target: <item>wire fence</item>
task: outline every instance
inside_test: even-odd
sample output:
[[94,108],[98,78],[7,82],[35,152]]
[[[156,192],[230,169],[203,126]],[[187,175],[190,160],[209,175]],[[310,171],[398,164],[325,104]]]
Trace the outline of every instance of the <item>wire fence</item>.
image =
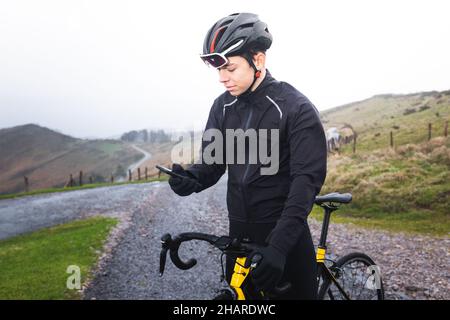
[[[352,134],[347,136],[340,136],[338,140],[333,138],[327,139],[327,147],[329,154],[340,151],[342,145],[352,144],[352,152],[356,153],[357,148],[358,134],[350,125],[346,124],[343,128],[349,128],[352,132]],[[434,127],[432,123],[428,123],[427,129],[427,136],[426,134],[427,142],[433,138],[433,127]],[[394,131],[390,130],[388,139],[390,145],[385,145],[393,148],[395,147],[395,136]],[[444,124],[442,134],[435,134],[435,136],[441,136],[448,137],[448,120],[446,120]],[[378,137],[382,134],[378,133],[374,137]],[[396,126],[395,129],[399,129]]]

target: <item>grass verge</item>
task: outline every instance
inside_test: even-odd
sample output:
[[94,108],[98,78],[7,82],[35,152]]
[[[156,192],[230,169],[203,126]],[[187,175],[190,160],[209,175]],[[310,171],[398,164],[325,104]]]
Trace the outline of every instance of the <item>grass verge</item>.
[[[358,210],[351,209],[345,205],[332,214],[330,224],[335,223],[352,224],[363,228],[384,230],[397,233],[400,232],[412,235],[424,235],[436,237],[448,237],[450,228],[450,219],[445,215],[437,215],[430,212],[418,211],[412,211],[399,213],[367,212],[362,212]],[[309,217],[321,222],[323,218],[323,209],[315,205]]]
[[78,290],[67,290],[67,278],[72,275],[66,272],[68,266],[75,265],[79,267],[81,272],[81,285],[88,279],[92,268],[95,264],[103,244],[112,227],[116,225],[117,220],[112,218],[96,217],[88,219],[75,221],[5,240],[0,241],[0,299],[77,299],[81,297]]

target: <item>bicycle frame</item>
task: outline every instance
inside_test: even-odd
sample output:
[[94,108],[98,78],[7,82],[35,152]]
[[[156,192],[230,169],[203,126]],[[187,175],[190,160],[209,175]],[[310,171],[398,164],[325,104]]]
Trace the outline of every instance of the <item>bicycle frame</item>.
[[334,283],[346,300],[351,300],[348,295],[339,283],[331,271],[325,263],[325,259],[327,247],[326,246],[326,242],[328,231],[329,224],[332,212],[338,209],[338,206],[331,204],[325,204],[320,206],[324,209],[324,217],[322,225],[322,229],[319,243],[316,256],[316,260],[318,265],[318,282],[320,277],[320,276],[327,277],[330,281]]

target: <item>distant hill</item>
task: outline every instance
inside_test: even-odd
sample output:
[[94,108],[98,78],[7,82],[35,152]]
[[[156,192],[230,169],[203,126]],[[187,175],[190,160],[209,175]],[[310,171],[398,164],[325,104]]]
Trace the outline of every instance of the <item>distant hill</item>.
[[74,138],[34,124],[28,124],[0,130],[0,194],[24,191],[24,176],[28,177],[31,190],[43,188],[64,186],[68,180],[69,174],[73,174],[77,180],[79,171],[83,171],[85,184],[90,176],[94,176],[94,182],[109,178],[112,173],[123,173],[125,168],[143,156],[138,152],[122,141],[114,140],[88,140]]

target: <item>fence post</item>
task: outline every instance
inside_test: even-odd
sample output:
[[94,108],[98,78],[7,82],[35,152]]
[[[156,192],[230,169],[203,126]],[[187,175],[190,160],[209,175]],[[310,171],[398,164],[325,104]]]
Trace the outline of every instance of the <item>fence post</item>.
[[148,178],[148,170],[147,169],[149,168],[145,167],[145,180],[149,179]]
[[393,133],[391,130],[390,135],[390,147],[393,148],[394,144],[393,137]]
[[79,174],[79,185],[82,186],[83,184],[83,171],[80,171]]
[[69,181],[69,186],[72,187],[73,187],[74,183],[72,174],[70,174]]
[[112,173],[111,175],[111,182],[113,185],[114,181],[114,177]]
[[89,183],[92,184],[93,184],[93,179],[91,175],[89,178]]
[[26,176],[24,176],[25,190],[25,192],[29,192],[29,184],[28,177]]
[[357,137],[355,134],[354,136],[353,151],[353,153],[356,153],[356,141]]
[[129,180],[131,183],[132,179],[132,175],[131,170],[128,170],[129,174]]
[[444,136],[447,137],[448,135],[448,119],[445,124],[444,131]]
[[431,140],[431,137],[432,125],[430,122],[428,125],[428,140]]
[[141,180],[141,176],[140,167],[138,167],[138,180]]

